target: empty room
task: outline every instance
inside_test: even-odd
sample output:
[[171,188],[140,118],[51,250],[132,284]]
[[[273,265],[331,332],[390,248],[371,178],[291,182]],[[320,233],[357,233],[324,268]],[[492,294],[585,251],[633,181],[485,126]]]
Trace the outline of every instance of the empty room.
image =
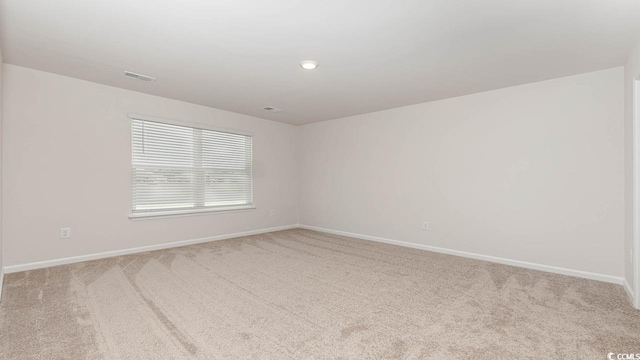
[[0,0],[0,359],[431,359],[435,360],[564,359],[640,360],[640,0],[350,0],[313,2],[288,0]]

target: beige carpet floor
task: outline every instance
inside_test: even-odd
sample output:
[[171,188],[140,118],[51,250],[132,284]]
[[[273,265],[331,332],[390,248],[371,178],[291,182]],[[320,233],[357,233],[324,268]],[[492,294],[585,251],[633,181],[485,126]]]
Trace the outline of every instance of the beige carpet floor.
[[631,307],[621,286],[309,231],[298,229],[11,274],[5,277],[4,297],[0,307],[0,359],[465,359],[606,359],[608,353],[640,353],[640,312]]

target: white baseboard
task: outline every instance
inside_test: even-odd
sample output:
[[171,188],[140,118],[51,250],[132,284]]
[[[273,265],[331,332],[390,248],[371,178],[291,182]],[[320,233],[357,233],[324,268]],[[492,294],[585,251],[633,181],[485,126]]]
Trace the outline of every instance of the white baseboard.
[[28,263],[3,267],[6,274],[49,267],[105,258],[131,254],[164,249],[228,239],[277,231],[297,228],[297,224],[284,226],[276,227],[254,230],[236,233],[213,236],[201,238],[147,246],[111,251],[77,256],[50,260]]
[[588,279],[623,285],[623,278],[614,276],[571,269],[552,266],[497,257],[444,248],[389,239],[373,236],[347,232],[300,224],[299,223],[298,227],[311,230],[361,239],[413,248],[451,255],[481,260],[496,263],[514,266],[536,270]]
[[[554,273],[623,285],[633,300],[631,288],[627,282],[621,277],[607,275],[540,264],[508,259],[456,250],[425,245],[348,232],[298,224],[254,230],[249,231],[174,242],[91,254],[22,264],[7,266],[0,270],[0,274],[5,274],[87,261],[137,253],[157,250],[215,241],[265,233],[296,228],[300,228],[344,236],[390,244],[469,258]],[[3,276],[0,276],[0,295]]]
[[2,299],[3,287],[4,273],[4,269],[2,268],[0,268],[0,300]]
[[630,285],[627,281],[626,278],[623,278],[623,286],[628,297],[632,304],[636,304],[634,297],[634,293]]

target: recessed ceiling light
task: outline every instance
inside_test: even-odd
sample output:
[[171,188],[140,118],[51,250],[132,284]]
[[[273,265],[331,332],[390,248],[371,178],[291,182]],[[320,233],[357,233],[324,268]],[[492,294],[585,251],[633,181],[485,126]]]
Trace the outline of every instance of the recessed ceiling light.
[[316,69],[319,65],[318,62],[311,60],[305,60],[300,62],[300,65],[303,69],[308,70],[312,70]]

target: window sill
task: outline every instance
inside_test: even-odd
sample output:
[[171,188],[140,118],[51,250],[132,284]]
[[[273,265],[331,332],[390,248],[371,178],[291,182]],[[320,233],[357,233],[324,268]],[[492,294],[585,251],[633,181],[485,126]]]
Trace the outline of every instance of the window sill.
[[208,215],[224,213],[242,212],[255,210],[257,208],[254,206],[241,206],[237,207],[232,207],[216,209],[181,210],[173,211],[163,211],[144,213],[138,213],[130,214],[129,217],[130,220],[151,220],[161,218],[165,218],[180,217],[198,215]]

